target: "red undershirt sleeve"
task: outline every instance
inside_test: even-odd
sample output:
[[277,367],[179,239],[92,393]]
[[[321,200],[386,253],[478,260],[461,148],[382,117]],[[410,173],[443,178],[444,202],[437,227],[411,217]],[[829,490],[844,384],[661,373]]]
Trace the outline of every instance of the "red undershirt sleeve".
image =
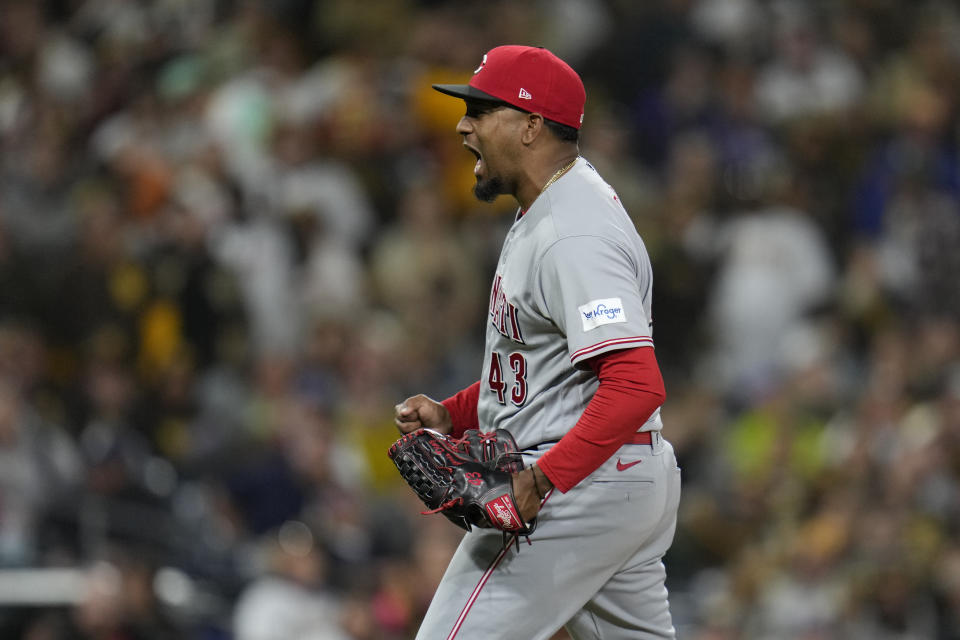
[[568,491],[600,466],[641,427],[665,399],[664,383],[652,347],[639,347],[605,353],[590,359],[588,363],[600,379],[599,387],[578,421],[564,437],[538,460],[537,465],[561,492]]
[[454,395],[440,402],[448,411],[452,421],[453,429],[451,435],[458,438],[463,436],[464,431],[471,429],[479,429],[478,406],[480,383],[479,381],[460,391]]

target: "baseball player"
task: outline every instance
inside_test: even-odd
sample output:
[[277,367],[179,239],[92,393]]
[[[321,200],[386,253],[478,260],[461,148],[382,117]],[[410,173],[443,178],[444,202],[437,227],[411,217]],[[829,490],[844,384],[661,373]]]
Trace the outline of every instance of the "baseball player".
[[545,48],[503,45],[487,52],[468,85],[434,85],[435,90],[465,100],[466,112],[456,127],[465,148],[477,157],[475,196],[487,202],[502,194],[514,197],[520,206],[506,236],[490,292],[484,359],[479,381],[441,403],[419,394],[396,406],[396,423],[402,434],[425,427],[456,436],[468,429],[511,431],[527,466],[512,477],[517,506],[524,521],[537,520],[538,526],[526,542],[505,545],[501,531],[475,528],[465,535],[440,584],[417,636],[422,639],[548,639],[563,625],[574,639],[674,638],[662,558],[673,540],[680,489],[679,471],[671,445],[661,437],[660,407],[666,395],[654,352],[651,329],[652,270],[646,250],[616,193],[579,154],[578,140],[586,94],[578,73]]

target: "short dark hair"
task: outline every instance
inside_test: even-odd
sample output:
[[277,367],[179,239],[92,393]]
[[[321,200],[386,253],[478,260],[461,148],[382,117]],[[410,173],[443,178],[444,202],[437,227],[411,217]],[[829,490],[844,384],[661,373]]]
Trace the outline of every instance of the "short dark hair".
[[560,141],[577,143],[579,139],[579,130],[573,127],[551,120],[544,118],[545,125]]

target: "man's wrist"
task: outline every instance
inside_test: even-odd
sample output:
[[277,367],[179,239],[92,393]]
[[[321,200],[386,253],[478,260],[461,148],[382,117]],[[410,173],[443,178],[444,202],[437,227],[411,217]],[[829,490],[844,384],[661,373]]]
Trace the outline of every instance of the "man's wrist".
[[535,488],[539,498],[542,500],[551,489],[553,489],[553,484],[538,466],[535,464],[530,466],[531,473]]

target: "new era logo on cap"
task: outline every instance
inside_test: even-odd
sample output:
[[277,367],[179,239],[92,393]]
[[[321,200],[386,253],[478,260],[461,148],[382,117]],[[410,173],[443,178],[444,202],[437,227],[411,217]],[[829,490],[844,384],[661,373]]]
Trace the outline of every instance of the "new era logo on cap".
[[585,89],[579,76],[572,68],[545,48],[514,45],[495,47],[486,53],[468,85],[432,85],[440,92],[466,99],[502,101],[529,112],[540,113],[543,117],[577,129],[581,127],[584,110]]

